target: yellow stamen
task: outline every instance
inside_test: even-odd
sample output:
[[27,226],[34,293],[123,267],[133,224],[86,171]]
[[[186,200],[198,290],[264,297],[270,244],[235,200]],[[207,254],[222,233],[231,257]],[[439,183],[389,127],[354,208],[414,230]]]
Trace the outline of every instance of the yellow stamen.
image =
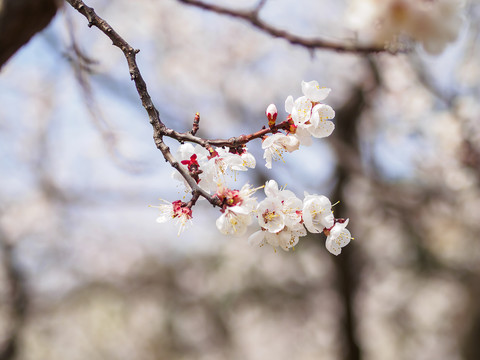
[[280,216],[274,212],[267,212],[269,213],[265,213],[264,216],[265,220],[270,221],[274,219],[274,218]]

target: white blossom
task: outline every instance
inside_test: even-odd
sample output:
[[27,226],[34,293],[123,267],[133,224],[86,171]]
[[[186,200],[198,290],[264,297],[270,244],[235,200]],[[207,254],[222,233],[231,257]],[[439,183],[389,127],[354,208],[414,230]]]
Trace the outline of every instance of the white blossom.
[[227,188],[221,187],[217,190],[217,195],[224,203],[223,214],[216,220],[216,226],[222,234],[242,235],[246,232],[248,225],[251,224],[253,215],[252,214],[257,205],[256,199],[252,197],[253,193],[258,189],[253,189],[249,184],[245,184],[241,190],[231,190]]
[[302,201],[296,197],[294,193],[288,190],[283,189],[279,189],[278,185],[274,180],[266,181],[264,192],[265,191],[266,197],[263,201],[259,203],[256,210],[258,222],[262,230],[252,235],[248,242],[253,244],[260,245],[267,243],[275,247],[279,246],[286,250],[296,244],[299,236],[304,236],[306,231],[301,223],[302,220],[301,215]]
[[227,235],[242,235],[246,232],[248,225],[250,225],[252,221],[252,217],[250,213],[243,214],[238,211],[232,211],[231,209],[227,209],[216,221],[216,225],[218,229],[222,234]]
[[272,180],[266,182],[264,191],[267,196],[267,199],[274,199],[280,201],[281,205],[281,211],[284,216],[284,222],[285,226],[293,227],[300,223],[302,219],[301,211],[303,206],[302,202],[292,191],[284,189],[279,189],[277,182]]
[[285,109],[287,113],[291,114],[293,120],[296,125],[301,125],[309,122],[313,112],[312,108],[327,97],[331,90],[330,88],[320,87],[317,81],[312,81],[308,82],[302,81],[301,85],[304,96],[298,98],[294,101],[292,96],[287,97],[285,104]]
[[275,248],[279,247],[286,251],[295,246],[298,242],[300,236],[305,236],[306,232],[305,228],[301,224],[297,224],[294,228],[284,227],[280,232],[274,233],[264,230],[260,230],[252,234],[248,239],[248,243],[253,246],[262,246],[268,244]]
[[[210,193],[214,193],[220,185],[227,183],[225,178],[229,171],[245,171],[256,166],[256,161],[253,155],[247,151],[246,146],[241,154],[231,152],[227,149],[221,148],[216,148],[214,155],[210,154],[206,149],[199,145],[193,146],[191,143],[181,144],[177,152],[177,158],[184,169],[188,171],[188,166],[192,161],[192,155],[196,156],[195,160],[198,164],[200,172],[198,176],[198,185],[203,189]],[[192,190],[183,177],[176,170],[172,175],[174,179],[178,180],[183,182],[187,191]]]
[[285,110],[290,114],[293,121],[297,127],[294,136],[298,139],[300,144],[307,146],[312,145],[311,136],[321,138],[329,136],[333,131],[335,127],[332,121],[327,121],[335,117],[335,111],[328,105],[319,102],[323,100],[329,95],[331,89],[327,88],[321,88],[316,80],[308,82],[302,81],[302,91],[304,95],[294,100],[292,96],[287,97],[285,104]]
[[308,82],[302,81],[301,85],[302,89],[302,93],[311,101],[315,103],[317,103],[327,98],[331,90],[331,89],[324,87],[320,87],[317,81],[312,81]]
[[[199,169],[203,172],[198,177],[198,185],[203,189],[210,193],[216,191],[218,178],[217,179],[215,170],[211,168],[208,158],[209,153],[206,149],[199,145],[194,146],[190,143],[186,143],[179,146],[176,156],[182,167],[188,172],[188,165],[182,164],[182,162],[190,161],[193,155],[196,155],[196,161],[199,165]],[[187,192],[191,190],[188,184],[179,172],[175,171],[171,174],[173,178],[184,183]]]
[[243,153],[240,155],[236,153],[231,152],[226,149],[221,148],[217,148],[218,157],[214,157],[209,161],[215,161],[220,167],[220,171],[224,173],[228,170],[241,171],[246,171],[250,168],[255,168],[256,164],[256,158],[244,148]]
[[339,255],[341,252],[341,248],[349,244],[352,238],[350,232],[346,228],[350,219],[346,219],[344,222],[340,223],[341,222],[336,222],[334,226],[326,232],[328,233],[325,245],[329,252],[335,255]]
[[179,200],[173,202],[173,203],[163,200],[164,204],[156,206],[151,205],[150,207],[156,208],[160,210],[160,214],[156,220],[159,223],[164,223],[171,220],[175,220],[179,228],[178,235],[185,229],[188,223],[191,223],[192,216],[192,212],[190,208],[186,207],[184,203]]
[[317,138],[322,138],[331,135],[335,127],[332,121],[327,120],[335,118],[335,113],[333,109],[329,105],[321,104],[316,104],[312,110],[312,115],[310,119],[310,125],[307,129],[309,133],[313,136]]
[[206,149],[199,145],[194,146],[190,143],[185,143],[180,145],[177,151],[176,156],[177,158],[181,160],[185,160],[190,159],[190,157],[194,154],[198,155],[197,156],[197,160],[199,163],[203,163],[207,161],[208,153]]
[[304,146],[308,146],[312,145],[312,135],[308,129],[312,125],[310,124],[302,124],[304,125],[299,125],[297,126],[295,134],[291,135],[292,136],[296,137],[298,140],[300,145]]
[[230,152],[228,149],[220,148],[215,148],[216,155],[210,157],[210,158],[202,167],[205,174],[204,177],[210,180],[209,185],[210,185],[209,190],[215,192],[217,187],[226,184],[226,175],[231,175],[231,172],[240,171],[246,171],[250,168],[254,168],[256,165],[256,158],[244,148],[242,154],[234,153]]
[[305,96],[300,97],[293,101],[293,97],[289,96],[286,100],[285,105],[286,111],[292,115],[292,119],[297,126],[307,123],[310,119],[311,115],[311,111],[313,106],[311,100]]
[[276,133],[264,139],[262,145],[262,149],[264,149],[264,154],[263,158],[267,161],[266,162],[265,166],[270,169],[272,168],[272,160],[282,159],[282,155],[285,151],[292,152],[298,149],[300,144],[298,138],[292,135],[287,135],[280,133]]
[[282,210],[283,207],[281,201],[278,199],[268,197],[259,203],[257,208],[258,218],[259,225],[270,232],[275,233],[280,231],[284,228],[285,224],[285,215]]
[[249,168],[255,168],[256,164],[256,160],[254,156],[245,149],[245,151],[240,155],[243,162],[241,166],[233,167],[232,168],[233,170],[240,171],[246,171],[248,167]]
[[312,233],[318,233],[323,232],[324,228],[331,228],[334,224],[334,217],[333,213],[331,209],[331,203],[329,199],[325,196],[321,195],[311,195],[305,192],[305,197],[303,201],[302,217],[304,222],[305,227]]

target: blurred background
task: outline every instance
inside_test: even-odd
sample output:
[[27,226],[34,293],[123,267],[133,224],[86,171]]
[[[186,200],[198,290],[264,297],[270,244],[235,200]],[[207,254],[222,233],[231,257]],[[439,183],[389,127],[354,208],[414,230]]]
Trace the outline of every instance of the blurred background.
[[[459,38],[436,57],[428,55],[420,46],[398,56],[385,53],[370,55],[307,49],[270,36],[241,21],[168,0],[91,0],[88,4],[134,47],[140,49],[137,60],[154,102],[167,126],[180,131],[190,131],[195,111],[201,114],[199,137],[226,138],[256,131],[267,122],[264,113],[268,104],[275,102],[283,119],[286,96],[301,96],[300,82],[314,80],[333,90],[326,102],[336,110],[336,130],[330,138],[318,140],[265,169],[260,142],[249,143],[249,150],[257,157],[257,168],[239,176],[232,187],[240,188],[247,180],[257,186],[272,178],[303,198],[303,191],[326,195],[336,203],[335,216],[350,218],[349,228],[356,239],[337,258],[326,251],[324,234],[305,236],[292,252],[250,247],[245,239],[258,228],[254,225],[244,238],[223,237],[214,226],[220,212],[201,201],[194,209],[193,225],[178,237],[175,224],[156,224],[158,198],[174,201],[186,195],[152,141],[152,130],[129,75],[124,55],[98,29],[88,28],[86,19],[65,3],[48,27],[17,52],[0,72],[0,359],[221,359],[480,360],[480,50],[479,45],[480,3],[469,1]],[[260,15],[266,22],[295,34],[348,43],[356,36],[345,24],[346,1],[268,0]],[[250,9],[257,1],[209,1],[235,9]],[[179,144],[167,141],[174,151]]]

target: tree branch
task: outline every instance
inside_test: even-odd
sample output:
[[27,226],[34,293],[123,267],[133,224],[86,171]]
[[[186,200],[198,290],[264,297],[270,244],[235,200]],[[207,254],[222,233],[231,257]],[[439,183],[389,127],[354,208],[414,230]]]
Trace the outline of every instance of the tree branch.
[[89,27],[96,27],[111,39],[113,45],[117,47],[123,52],[128,64],[131,80],[134,81],[137,91],[143,106],[148,113],[149,119],[154,131],[153,137],[157,148],[161,151],[166,161],[179,172],[191,188],[193,195],[199,194],[207,199],[213,206],[218,205],[218,199],[199,187],[196,182],[172,155],[168,146],[164,143],[163,138],[167,128],[162,122],[158,111],[155,107],[148,92],[147,87],[136,62],[136,54],[140,51],[135,49],[126,42],[107,22],[96,14],[93,8],[87,6],[80,0],[66,0],[69,4],[87,18]]
[[[235,137],[228,139],[217,139],[213,140],[205,139],[195,136],[196,130],[183,133],[181,133],[169,128],[161,121],[159,113],[155,107],[147,89],[147,86],[141,74],[136,61],[136,54],[140,51],[135,49],[126,42],[107,22],[96,14],[93,8],[89,7],[81,0],[66,0],[69,4],[87,18],[89,27],[96,27],[111,39],[113,45],[117,47],[123,52],[128,64],[131,80],[134,81],[137,91],[143,106],[148,113],[149,119],[154,131],[153,136],[156,147],[161,151],[166,161],[180,173],[192,190],[192,195],[195,202],[199,195],[205,197],[213,206],[221,206],[220,200],[215,196],[211,195],[199,186],[195,180],[185,168],[181,166],[171,153],[169,148],[162,139],[165,136],[173,138],[180,142],[189,141],[200,145],[207,149],[211,149],[211,146],[236,148],[245,144],[254,139],[261,138],[269,133],[274,133],[280,130],[288,130],[290,124],[288,119],[278,124],[268,128],[264,128],[252,134]],[[261,8],[263,1],[262,0],[257,7],[257,11]]]
[[352,44],[343,44],[320,39],[305,38],[274,27],[260,19],[259,12],[266,2],[265,0],[260,1],[258,5],[252,10],[247,11],[235,10],[212,4],[205,3],[197,0],[176,0],[182,3],[220,14],[244,20],[264,32],[274,37],[285,39],[292,44],[301,46],[310,50],[319,49],[323,49],[330,50],[342,53],[353,53],[364,54],[386,52],[395,54],[401,51],[371,46],[363,46]]

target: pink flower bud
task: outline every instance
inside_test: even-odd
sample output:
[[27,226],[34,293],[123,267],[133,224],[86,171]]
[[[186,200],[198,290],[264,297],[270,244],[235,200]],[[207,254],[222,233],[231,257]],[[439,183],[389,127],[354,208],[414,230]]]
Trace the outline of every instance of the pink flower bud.
[[274,125],[277,117],[278,112],[276,107],[274,104],[270,104],[267,108],[266,111],[266,115],[268,119],[269,125],[272,126]]

